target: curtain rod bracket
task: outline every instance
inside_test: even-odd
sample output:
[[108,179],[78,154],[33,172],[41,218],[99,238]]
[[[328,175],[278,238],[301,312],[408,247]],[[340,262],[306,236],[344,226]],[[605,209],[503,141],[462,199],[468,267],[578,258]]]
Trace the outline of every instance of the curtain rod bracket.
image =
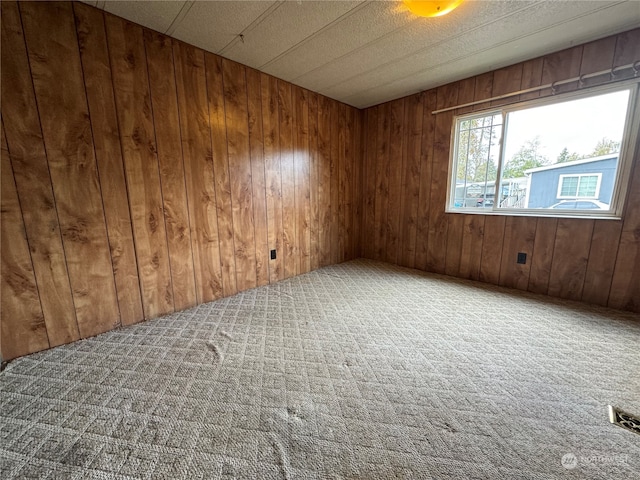
[[585,74],[581,74],[579,78],[578,83],[579,88],[581,88],[583,87],[585,83],[585,78],[584,80]]

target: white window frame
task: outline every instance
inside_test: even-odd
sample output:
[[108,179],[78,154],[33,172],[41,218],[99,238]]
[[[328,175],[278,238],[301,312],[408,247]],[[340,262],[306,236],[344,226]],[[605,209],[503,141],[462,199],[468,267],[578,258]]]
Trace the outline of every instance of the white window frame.
[[[602,178],[602,173],[591,173],[561,174],[559,177],[557,193],[557,199],[574,199],[578,200],[583,199],[598,199],[599,195]],[[581,179],[585,177],[596,177],[597,179],[596,187],[594,196],[582,196],[578,195]],[[567,196],[561,194],[562,190],[563,182],[565,178],[575,178],[578,177],[578,183],[576,187],[576,195]]]
[[[546,217],[558,217],[616,219],[621,219],[629,185],[632,165],[640,129],[640,99],[638,79],[632,79],[614,84],[581,90],[488,109],[467,114],[454,116],[451,132],[446,204],[445,213]],[[477,208],[477,207],[455,206],[457,139],[458,124],[463,121],[479,117],[502,114],[502,131],[499,141],[500,154],[497,168],[496,193],[499,193],[498,182],[502,177],[502,171],[505,163],[504,154],[504,132],[508,129],[507,114],[514,111],[594,96],[629,89],[629,103],[623,136],[609,210],[568,210],[556,209],[499,207],[499,195],[492,207]]]

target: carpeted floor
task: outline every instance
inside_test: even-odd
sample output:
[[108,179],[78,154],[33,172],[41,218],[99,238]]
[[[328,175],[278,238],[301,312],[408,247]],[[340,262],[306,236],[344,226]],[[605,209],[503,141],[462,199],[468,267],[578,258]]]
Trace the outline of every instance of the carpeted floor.
[[147,478],[330,479],[449,478],[472,479],[640,478],[640,436],[608,423],[606,406],[611,403],[631,413],[640,414],[640,319],[636,315],[585,306],[357,259],[158,319],[15,360],[0,375],[0,478]]

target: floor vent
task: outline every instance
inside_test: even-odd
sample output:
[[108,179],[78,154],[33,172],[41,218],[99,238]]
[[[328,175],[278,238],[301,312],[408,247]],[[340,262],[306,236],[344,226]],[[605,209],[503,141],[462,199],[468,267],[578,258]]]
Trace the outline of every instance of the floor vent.
[[617,425],[630,431],[635,433],[640,434],[640,418],[637,417],[620,410],[613,406],[609,405],[609,418],[612,423]]

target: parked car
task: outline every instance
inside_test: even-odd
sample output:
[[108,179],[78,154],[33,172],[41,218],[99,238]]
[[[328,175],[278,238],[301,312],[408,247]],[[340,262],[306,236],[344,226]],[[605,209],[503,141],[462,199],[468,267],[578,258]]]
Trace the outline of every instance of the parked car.
[[609,210],[609,204],[604,203],[597,200],[562,200],[548,208],[557,209],[568,209],[591,210],[597,209],[604,210]]

